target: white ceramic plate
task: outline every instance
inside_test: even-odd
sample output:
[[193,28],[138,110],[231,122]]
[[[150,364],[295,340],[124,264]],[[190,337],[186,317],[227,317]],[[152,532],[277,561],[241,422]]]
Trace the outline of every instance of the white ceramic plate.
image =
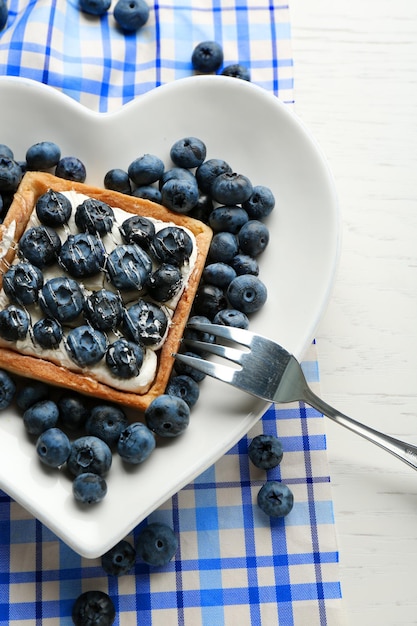
[[[51,88],[28,80],[0,77],[0,117],[3,121],[0,141],[11,146],[17,159],[24,159],[26,149],[36,141],[51,140],[59,144],[63,155],[76,155],[86,164],[89,183],[102,186],[104,174],[113,167],[126,168],[133,159],[147,152],[161,156],[169,166],[169,149],[175,140],[188,135],[198,136],[207,144],[207,158],[223,158],[238,172],[248,175],[254,184],[269,185],[276,197],[277,205],[268,222],[272,235],[270,244],[260,260],[260,276],[268,287],[269,296],[265,308],[251,320],[251,328],[276,340],[300,358],[311,340],[329,297],[337,262],[339,243],[339,224],[336,196],[332,178],[322,152],[308,131],[288,107],[260,88],[239,79],[205,76],[187,78],[156,89],[112,114],[96,114]],[[216,381],[206,379],[202,385],[200,398],[192,413],[191,425],[182,436],[157,449],[145,463],[131,471],[125,471],[116,455],[108,479],[108,495],[101,504],[82,511],[74,502],[69,479],[58,471],[46,471],[37,459],[33,443],[26,437],[21,417],[11,409],[0,414],[0,487],[80,554],[89,558],[100,556],[167,499],[208,467],[236,443],[256,422],[266,409],[266,404]]]

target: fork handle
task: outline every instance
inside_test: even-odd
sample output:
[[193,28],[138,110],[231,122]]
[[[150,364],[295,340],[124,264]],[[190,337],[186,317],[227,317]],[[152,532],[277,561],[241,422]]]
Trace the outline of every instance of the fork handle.
[[303,400],[308,404],[337,423],[341,425],[371,442],[395,456],[411,467],[417,470],[417,447],[382,433],[359,422],[337,411],[311,391],[311,389],[305,388],[303,396]]

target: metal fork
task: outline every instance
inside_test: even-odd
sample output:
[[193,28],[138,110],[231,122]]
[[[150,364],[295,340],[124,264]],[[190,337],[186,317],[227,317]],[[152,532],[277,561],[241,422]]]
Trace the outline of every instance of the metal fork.
[[[275,342],[246,330],[208,323],[192,322],[186,327],[198,331],[197,338],[188,338],[186,333],[183,341],[186,346],[204,356],[192,356],[176,352],[173,357],[203,373],[220,380],[248,393],[271,402],[282,403],[303,401],[337,423],[359,435],[395,456],[417,470],[417,447],[382,433],[359,422],[339,412],[316,395],[308,386],[300,364],[295,357]],[[240,367],[235,367],[221,363],[210,361],[205,358],[206,353],[227,359]],[[199,340],[206,334],[225,340],[228,345]],[[246,349],[233,347],[229,343],[238,343]]]

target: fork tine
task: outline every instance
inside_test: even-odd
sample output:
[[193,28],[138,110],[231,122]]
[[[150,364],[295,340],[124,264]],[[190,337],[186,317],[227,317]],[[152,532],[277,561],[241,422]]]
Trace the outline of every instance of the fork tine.
[[237,363],[241,363],[245,353],[240,350],[233,348],[214,343],[210,343],[202,341],[191,339],[184,338],[184,343],[191,348],[204,351],[204,352],[228,359],[229,360]]
[[187,327],[200,331],[211,334],[215,336],[234,341],[250,348],[254,335],[251,331],[238,328],[210,323],[190,321],[187,325]]
[[211,362],[199,357],[196,357],[179,353],[173,353],[172,356],[177,360],[191,366],[195,369],[205,374],[223,381],[225,382],[232,383],[235,370],[231,367]]

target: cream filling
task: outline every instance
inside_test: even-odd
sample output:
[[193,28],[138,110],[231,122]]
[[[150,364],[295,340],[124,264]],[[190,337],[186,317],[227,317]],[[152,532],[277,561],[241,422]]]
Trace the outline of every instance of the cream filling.
[[[156,353],[163,345],[166,335],[158,345],[147,347],[144,351],[144,361],[137,377],[125,379],[115,377],[107,367],[104,358],[98,363],[87,368],[81,368],[69,357],[63,340],[57,349],[44,350],[39,348],[31,341],[30,330],[25,339],[14,343],[15,349],[20,353],[44,359],[120,390],[141,394],[146,393],[155,378],[157,367],[157,357]],[[188,262],[181,267],[183,282],[181,289],[171,300],[159,305],[165,312],[169,321],[173,315],[178,302],[186,287],[190,275],[195,265],[197,257],[197,249],[194,234],[188,229],[182,227],[193,240],[193,252]],[[111,252],[116,246],[124,243],[120,234],[119,229],[124,220],[133,215],[117,207],[112,207],[114,214],[114,225],[112,231],[101,238],[107,253]],[[89,197],[73,191],[62,192],[70,201],[72,205],[72,211],[71,216],[67,224],[55,229],[63,243],[69,234],[79,232],[74,217],[76,207]],[[81,283],[86,295],[103,288],[116,291],[107,278],[105,270],[96,275],[85,279]],[[44,282],[56,276],[65,275],[64,271],[57,263],[43,270]],[[33,326],[43,315],[38,305],[32,305],[27,308]],[[139,299],[141,294],[135,291],[121,293],[122,297],[125,304],[132,304]],[[177,226],[173,223],[148,218],[154,223],[156,232],[168,226]],[[26,230],[41,224],[34,209],[28,222]],[[0,309],[6,308],[11,302],[2,288],[0,292]],[[118,337],[112,333],[106,333],[110,344]],[[0,338],[0,346],[9,347],[12,343]],[[73,327],[78,324],[72,322],[69,326]],[[15,263],[20,261],[16,258]]]

